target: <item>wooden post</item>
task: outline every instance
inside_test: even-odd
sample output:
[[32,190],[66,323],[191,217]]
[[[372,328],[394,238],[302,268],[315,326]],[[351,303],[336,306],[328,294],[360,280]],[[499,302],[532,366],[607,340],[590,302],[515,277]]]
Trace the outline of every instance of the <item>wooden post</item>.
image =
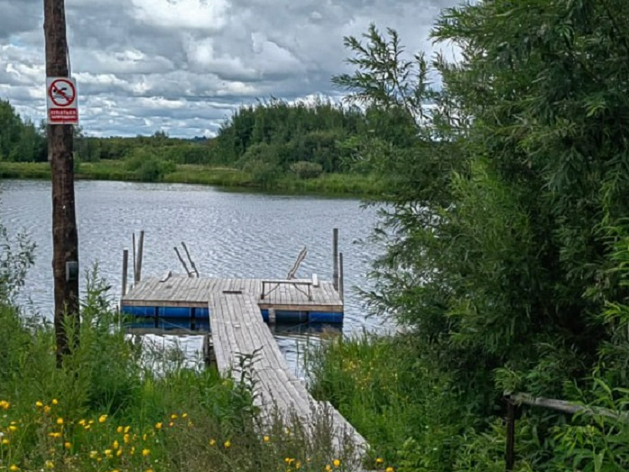
[[507,423],[506,446],[505,468],[506,472],[512,472],[515,464],[515,433],[516,411],[516,405],[509,399],[507,399]]
[[138,244],[138,254],[136,263],[137,263],[136,273],[136,277],[135,281],[136,283],[140,282],[141,278],[142,263],[143,257],[144,232],[142,229],[140,232]]
[[338,228],[334,228],[333,231],[333,283],[334,289],[338,291],[339,287],[339,271],[338,248]]
[[137,265],[136,261],[137,259],[136,242],[135,231],[132,235],[132,240],[133,258],[132,263],[133,261],[133,277],[134,285],[137,278]]
[[124,297],[126,294],[127,283],[128,271],[128,250],[124,248],[123,253],[122,274],[122,296]]
[[341,301],[344,301],[344,279],[343,258],[343,253],[339,253],[339,274],[338,291],[340,295]]
[[[78,334],[79,314],[79,272],[78,235],[76,223],[74,181],[73,142],[73,125],[55,125],[49,124],[47,128],[48,148],[48,158],[51,164],[52,184],[52,208],[54,299],[55,303],[54,318],[57,364],[60,365],[65,354],[69,353],[77,338],[69,340],[66,335],[66,323],[72,323],[74,327],[73,332]],[[68,47],[66,33],[66,24],[64,0],[44,0],[44,17],[46,77],[69,77]]]

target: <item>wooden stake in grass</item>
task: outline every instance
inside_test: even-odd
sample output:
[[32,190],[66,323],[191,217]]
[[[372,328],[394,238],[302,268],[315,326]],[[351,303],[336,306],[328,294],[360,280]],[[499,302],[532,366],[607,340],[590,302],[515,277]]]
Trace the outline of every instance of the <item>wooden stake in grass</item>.
[[[75,210],[73,155],[73,125],[62,125],[54,124],[47,127],[48,143],[48,152],[52,176],[53,232],[53,252],[54,296],[55,302],[54,321],[56,336],[57,363],[61,364],[63,356],[69,352],[74,340],[67,339],[66,322],[70,322],[77,328],[79,321],[78,240]],[[69,73],[64,0],[44,0],[44,22],[46,53],[46,77],[68,77]],[[72,333],[78,333],[78,329],[73,329]]]

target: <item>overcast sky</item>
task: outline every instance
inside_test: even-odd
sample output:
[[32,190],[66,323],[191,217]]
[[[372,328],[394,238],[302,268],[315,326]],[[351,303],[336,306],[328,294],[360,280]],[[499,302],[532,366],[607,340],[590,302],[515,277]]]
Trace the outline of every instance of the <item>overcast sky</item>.
[[[340,92],[330,82],[331,76],[349,70],[344,62],[348,54],[343,47],[343,36],[362,34],[373,21],[381,30],[391,26],[398,31],[409,52],[435,51],[427,36],[441,8],[459,4],[460,0],[65,0],[72,71],[78,82],[81,124],[86,133],[94,136],[150,134],[162,129],[172,136],[188,137],[214,134],[220,123],[239,105],[272,96],[292,100],[318,95],[338,97]],[[37,122],[45,117],[45,83],[42,0],[0,0],[0,98],[10,100],[20,114]]]

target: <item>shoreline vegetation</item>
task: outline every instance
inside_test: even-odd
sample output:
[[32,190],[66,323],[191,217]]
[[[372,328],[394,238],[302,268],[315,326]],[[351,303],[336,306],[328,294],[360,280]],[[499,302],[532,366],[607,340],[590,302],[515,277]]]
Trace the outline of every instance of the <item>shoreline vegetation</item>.
[[[266,183],[256,182],[251,173],[237,168],[222,166],[212,166],[196,164],[176,164],[172,171],[159,176],[155,179],[148,179],[137,170],[129,170],[124,161],[101,161],[97,162],[80,163],[75,166],[75,180],[102,180],[136,182],[155,182],[205,185],[233,189],[246,189],[258,191],[285,192],[289,193],[340,196],[365,197],[381,200],[388,190],[385,181],[371,175],[339,174],[341,173],[322,174],[314,178],[302,179],[293,175],[285,175]],[[46,162],[14,162],[0,161],[0,180],[7,179],[43,180],[51,177],[50,165]]]

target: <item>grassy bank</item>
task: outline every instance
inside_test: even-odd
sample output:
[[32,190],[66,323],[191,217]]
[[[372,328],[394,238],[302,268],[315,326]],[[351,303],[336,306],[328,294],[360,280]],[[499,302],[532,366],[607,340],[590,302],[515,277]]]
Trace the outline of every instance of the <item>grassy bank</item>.
[[254,471],[343,471],[350,461],[351,449],[346,457],[333,455],[329,431],[324,428],[324,417],[313,436],[307,435],[299,421],[284,423],[279,420],[263,423],[252,403],[253,395],[249,386],[221,378],[215,369],[183,367],[181,352],[151,350],[133,343],[113,327],[117,325],[113,314],[104,308],[102,282],[91,285],[90,294],[83,307],[79,341],[60,369],[55,366],[53,331],[40,322],[30,323],[15,308],[0,300],[0,354],[3,360],[0,364],[0,470],[15,472],[49,470],[75,472],[133,471],[138,472],[179,471],[191,472],[208,470],[225,472]]
[[394,464],[397,471],[433,471],[449,470],[447,465],[453,462],[452,452],[459,438],[458,433],[465,423],[463,415],[453,409],[455,394],[448,390],[447,378],[440,378],[425,368],[410,336],[380,337],[367,335],[356,339],[339,338],[325,345],[320,353],[311,357],[310,373],[312,381],[312,391],[315,397],[329,401],[364,435],[376,454],[388,464]]
[[[250,174],[238,169],[226,167],[212,167],[200,165],[184,165],[180,164],[175,166],[174,171],[165,173],[159,177],[159,181],[174,183],[187,183],[232,188],[245,188],[296,193],[309,193],[313,194],[367,196],[378,198],[387,189],[384,182],[371,176],[344,174],[324,174],[314,179],[300,179],[294,176],[284,176],[263,184],[255,182]],[[91,163],[80,163],[75,171],[76,180],[148,181],[139,170],[130,170],[124,161],[102,161]],[[23,179],[50,179],[50,167],[48,163],[0,162],[0,178]]]

